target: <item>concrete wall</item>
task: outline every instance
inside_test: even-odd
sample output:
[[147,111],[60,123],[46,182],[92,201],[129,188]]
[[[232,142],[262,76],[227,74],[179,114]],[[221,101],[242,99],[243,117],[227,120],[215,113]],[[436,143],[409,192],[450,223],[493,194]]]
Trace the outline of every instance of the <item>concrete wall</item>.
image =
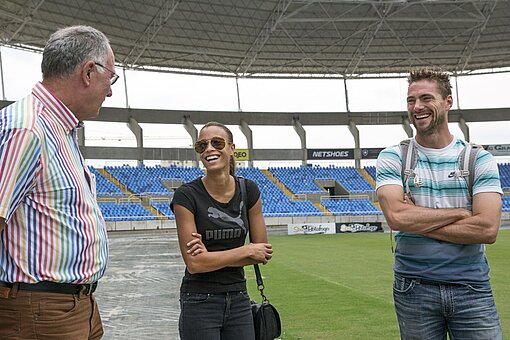
[[[333,222],[338,223],[349,223],[356,222],[360,223],[367,222],[381,222],[384,230],[388,232],[389,228],[383,215],[353,215],[351,216],[299,216],[277,217],[266,217],[265,219],[268,229],[281,227],[289,224],[308,223],[329,223]],[[108,231],[121,231],[144,230],[171,229],[175,229],[176,227],[175,220],[152,220],[150,221],[127,221],[107,222],[106,225]],[[502,227],[510,227],[510,212],[503,212],[501,220]]]

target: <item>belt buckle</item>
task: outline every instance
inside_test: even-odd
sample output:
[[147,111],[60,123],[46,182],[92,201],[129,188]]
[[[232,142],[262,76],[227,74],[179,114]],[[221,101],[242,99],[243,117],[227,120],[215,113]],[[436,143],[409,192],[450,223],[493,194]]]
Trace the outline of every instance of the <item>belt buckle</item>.
[[93,284],[83,284],[80,290],[84,295],[89,296],[92,294],[93,288]]

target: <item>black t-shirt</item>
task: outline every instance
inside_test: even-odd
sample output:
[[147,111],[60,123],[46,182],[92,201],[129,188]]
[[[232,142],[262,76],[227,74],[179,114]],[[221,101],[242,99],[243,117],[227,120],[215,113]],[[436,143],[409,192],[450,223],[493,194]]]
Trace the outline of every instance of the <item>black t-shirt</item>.
[[[175,192],[170,206],[173,212],[174,204],[181,205],[193,213],[197,230],[202,236],[202,240],[208,251],[219,251],[231,249],[244,245],[248,231],[244,221],[248,218],[242,215],[242,199],[237,177],[234,197],[227,203],[220,203],[210,196],[202,182],[201,177],[179,187]],[[186,269],[181,286],[181,292],[206,293],[213,293],[246,290],[246,285],[243,267],[226,267],[212,272],[192,274]],[[255,204],[260,196],[260,192],[257,186],[253,181],[246,179],[247,195],[247,211]]]

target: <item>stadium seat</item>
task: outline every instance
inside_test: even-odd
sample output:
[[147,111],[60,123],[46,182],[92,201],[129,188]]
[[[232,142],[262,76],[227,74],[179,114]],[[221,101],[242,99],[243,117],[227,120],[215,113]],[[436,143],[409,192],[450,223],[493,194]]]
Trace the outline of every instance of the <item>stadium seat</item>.
[[353,194],[360,193],[366,193],[375,192],[372,187],[354,167],[339,167],[331,166],[327,167],[316,166],[312,167],[270,167],[268,170],[294,194],[315,194],[326,193],[324,189],[320,188],[316,183],[317,180],[334,180],[343,186],[348,192]]
[[122,183],[132,192],[136,194],[159,196],[167,196],[173,194],[161,182],[167,180],[167,181],[174,180],[185,182],[190,181],[204,174],[198,167],[181,167],[175,166],[165,167],[159,166],[151,167],[147,167],[143,165],[135,167],[126,165],[122,166],[108,166],[104,168]]
[[293,201],[262,173],[261,169],[255,168],[238,168],[236,174],[254,181],[258,186],[260,190],[262,203],[263,215],[268,217],[273,216],[317,216],[322,215],[321,211],[309,201]]

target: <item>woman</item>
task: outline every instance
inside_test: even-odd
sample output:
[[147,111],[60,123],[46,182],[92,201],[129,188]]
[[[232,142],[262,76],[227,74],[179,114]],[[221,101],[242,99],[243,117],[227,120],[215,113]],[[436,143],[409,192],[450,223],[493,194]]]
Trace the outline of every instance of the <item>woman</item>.
[[[195,147],[206,170],[206,175],[183,185],[176,190],[171,205],[175,215],[180,248],[186,267],[185,273],[181,286],[179,331],[182,340],[197,339],[254,339],[254,329],[250,301],[246,288],[243,266],[259,263],[265,264],[271,259],[273,251],[271,245],[267,243],[267,233],[263,215],[259,189],[254,182],[246,179],[247,195],[247,202],[243,202],[238,180],[235,176],[235,166],[233,137],[231,132],[225,125],[215,122],[209,122],[200,131]],[[244,244],[248,231],[250,232],[251,243]],[[249,221],[249,231],[246,222],[247,217]],[[246,210],[248,216],[243,216]]]

